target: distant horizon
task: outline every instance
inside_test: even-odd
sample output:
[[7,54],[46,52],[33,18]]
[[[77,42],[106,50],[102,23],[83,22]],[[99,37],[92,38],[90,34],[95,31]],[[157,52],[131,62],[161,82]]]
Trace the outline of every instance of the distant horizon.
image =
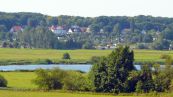
[[[77,17],[77,14],[76,16],[74,15],[65,15],[65,14],[54,16],[42,13],[36,12],[10,12],[0,11],[0,12],[5,13],[11,13],[9,14],[18,13],[33,13],[40,14],[53,17],[64,16],[72,16]],[[169,18],[173,18],[173,17],[159,16],[147,15],[142,14],[133,16],[123,15],[115,15],[115,18],[117,16],[124,17],[122,16],[126,17],[130,17],[143,16],[147,16],[156,17]],[[78,17],[83,17],[88,18],[86,17],[93,18],[103,16],[111,17],[112,16],[105,15],[101,15],[99,16],[92,17],[90,16],[80,16]],[[114,16],[113,15],[113,17],[114,17]]]

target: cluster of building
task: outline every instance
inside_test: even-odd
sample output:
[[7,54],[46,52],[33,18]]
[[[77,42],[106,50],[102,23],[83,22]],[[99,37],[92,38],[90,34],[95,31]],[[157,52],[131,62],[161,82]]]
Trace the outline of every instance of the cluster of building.
[[[64,26],[57,26],[53,25],[49,27],[48,28],[48,29],[57,35],[64,35],[68,34],[81,33],[90,33],[91,32],[89,27],[85,27],[75,26],[69,27],[71,28]],[[13,26],[10,30],[10,32],[14,33],[17,32],[23,32],[24,28],[21,26]]]
[[104,46],[101,45],[97,46],[94,47],[97,49],[103,50],[108,49],[113,49],[117,48],[117,44],[108,44]]
[[90,29],[91,28],[85,27],[73,26],[69,28],[68,28],[65,26],[59,26],[51,25],[53,26],[49,27],[49,30],[56,34],[57,35],[64,35],[68,34],[81,33],[90,33],[91,32]]

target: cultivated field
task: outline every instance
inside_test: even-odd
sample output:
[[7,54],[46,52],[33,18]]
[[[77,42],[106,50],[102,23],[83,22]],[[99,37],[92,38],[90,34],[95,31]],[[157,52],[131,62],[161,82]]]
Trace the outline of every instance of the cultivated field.
[[[46,58],[47,59],[49,59],[55,63],[59,63],[63,62],[62,57],[65,52],[67,52],[71,55],[71,59],[70,62],[75,63],[85,63],[89,62],[92,56],[104,56],[108,55],[111,51],[112,50],[53,50],[47,49],[49,50],[41,49],[14,49],[0,48],[0,63],[1,65],[12,64],[38,64],[45,63]],[[162,56],[160,55],[168,54],[172,56],[173,56],[173,51],[166,51],[148,50],[134,50],[135,54],[135,62],[140,62],[138,63],[147,62],[164,62],[164,60],[160,58]]]

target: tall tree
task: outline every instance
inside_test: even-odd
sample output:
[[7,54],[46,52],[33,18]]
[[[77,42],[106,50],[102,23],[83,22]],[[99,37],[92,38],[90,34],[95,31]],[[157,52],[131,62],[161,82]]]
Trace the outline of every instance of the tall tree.
[[94,65],[91,71],[93,84],[98,92],[108,92],[117,93],[126,91],[126,86],[125,84],[129,75],[129,71],[130,73],[133,69],[134,70],[133,62],[134,60],[134,56],[133,51],[130,50],[129,47],[124,47],[120,46],[120,47],[115,49],[107,58],[101,58],[99,62]]
[[130,27],[131,33],[134,33],[135,25],[135,23],[134,18],[131,18],[130,21]]
[[120,36],[121,32],[120,31],[120,26],[118,22],[114,27],[113,29],[113,33],[116,35],[118,42],[119,44],[120,42]]

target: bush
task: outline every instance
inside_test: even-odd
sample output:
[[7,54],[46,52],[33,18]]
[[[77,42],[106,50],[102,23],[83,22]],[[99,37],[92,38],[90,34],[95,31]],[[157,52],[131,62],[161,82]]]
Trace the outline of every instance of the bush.
[[52,60],[48,59],[45,59],[45,62],[48,64],[52,64],[53,63]]
[[91,64],[92,62],[93,64],[99,62],[99,61],[101,57],[96,56],[92,56],[91,60]]
[[139,49],[148,49],[148,46],[144,44],[138,44],[137,47]]
[[64,71],[57,68],[57,69],[50,70],[46,70],[40,69],[36,71],[36,75],[37,75],[36,79],[32,81],[37,85],[38,85],[38,88],[46,90],[61,89],[62,89],[62,88],[66,90],[81,91],[87,91],[91,90],[91,83],[87,76],[88,75],[85,75],[79,72],[75,71]]
[[170,58],[170,55],[164,54],[163,53],[160,57],[161,59],[165,59]]
[[138,81],[136,87],[136,92],[138,93],[142,93],[143,92],[142,87],[143,84],[142,81]]
[[94,49],[92,42],[87,42],[82,45],[82,49]]
[[38,85],[39,88],[42,89],[48,90],[53,89],[61,89],[63,85],[62,83],[63,79],[66,75],[66,73],[64,71],[57,68],[53,70],[48,71],[50,70],[45,70],[41,69],[37,70],[36,73],[37,76],[35,80],[32,81],[37,85]]
[[7,81],[4,77],[0,75],[0,87],[7,87]]
[[171,85],[171,81],[167,76],[167,75],[163,73],[159,73],[154,80],[155,87],[155,91],[160,92],[164,92],[168,90],[169,90],[169,88]]
[[74,71],[70,71],[69,73],[68,71],[68,75],[65,79],[63,83],[64,84],[63,89],[67,90],[80,91],[89,91],[91,89],[91,85],[89,80],[86,75],[83,75],[82,73]]
[[64,53],[63,56],[62,60],[63,59],[71,59],[70,56],[70,54],[68,53]]

